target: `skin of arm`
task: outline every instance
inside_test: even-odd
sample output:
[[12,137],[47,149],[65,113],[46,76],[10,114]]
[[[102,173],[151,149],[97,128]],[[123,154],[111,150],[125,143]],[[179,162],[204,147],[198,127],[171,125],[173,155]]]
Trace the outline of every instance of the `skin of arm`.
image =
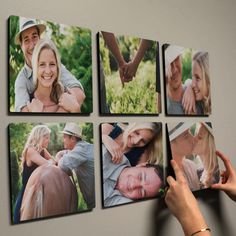
[[221,178],[222,176],[221,183],[214,184],[210,187],[213,189],[216,189],[224,191],[232,200],[236,202],[236,172],[232,165],[231,161],[223,154],[219,151],[216,151],[217,156],[221,158],[221,159],[224,163],[226,169],[221,173]]
[[187,80],[186,80],[185,84],[186,88],[183,95],[182,101],[183,109],[184,107],[185,114],[196,114],[196,101],[195,97],[191,84],[191,80],[189,79]]
[[30,147],[29,149],[28,147],[26,158],[26,162],[28,166],[30,166],[34,163],[40,166],[47,163],[51,163],[52,165],[52,159],[48,160],[47,160],[38,153],[35,149]]
[[[170,176],[167,177],[167,181],[169,185],[169,187],[166,193],[165,201],[169,209],[172,213],[179,221],[183,229],[185,236],[189,236],[196,232],[200,230],[208,227],[202,214],[199,208],[197,201],[189,188],[187,183],[182,173],[177,164],[174,160],[171,160],[171,164],[175,172],[176,180]],[[209,236],[211,235],[210,231],[205,231],[198,234],[204,236]]]
[[151,41],[150,40],[142,39],[139,46],[138,50],[133,59],[131,62],[129,62],[125,68],[124,76],[129,78],[130,77],[134,77],[136,73],[138,67],[146,51],[149,47],[151,45]]
[[120,79],[121,79],[122,86],[124,86],[124,68],[126,64],[126,63],[121,53],[119,48],[118,43],[114,34],[112,33],[101,31],[103,32],[101,32],[105,42],[111,52],[115,58],[119,66]]
[[109,136],[110,133],[114,128],[111,124],[105,123],[101,125],[102,135],[102,142],[110,153],[112,157],[112,162],[116,164],[118,164],[122,161],[123,155],[123,151],[121,147]]

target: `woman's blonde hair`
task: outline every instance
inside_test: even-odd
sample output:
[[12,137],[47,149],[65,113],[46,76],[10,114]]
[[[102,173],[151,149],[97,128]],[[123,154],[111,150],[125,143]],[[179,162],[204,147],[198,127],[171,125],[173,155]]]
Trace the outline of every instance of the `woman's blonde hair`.
[[151,141],[147,144],[145,149],[147,157],[147,162],[153,164],[161,164],[163,163],[163,159],[162,140],[162,125],[161,123],[151,122],[147,122],[139,123],[133,122],[135,123],[130,123],[125,127],[121,125],[120,125],[123,130],[124,130],[123,135],[123,149],[127,148],[128,137],[131,133],[137,130],[146,129],[151,130],[153,133],[153,137]]
[[57,65],[57,73],[58,75],[56,79],[53,83],[51,92],[50,97],[51,100],[57,104],[61,95],[62,94],[64,89],[63,88],[62,84],[60,82],[61,66],[61,62],[59,53],[53,41],[49,39],[40,39],[36,45],[33,52],[32,59],[33,79],[34,83],[36,87],[35,89],[37,89],[38,85],[37,70],[38,72],[38,61],[41,53],[43,49],[49,49],[53,52],[56,59]]
[[201,124],[197,129],[199,130],[202,127],[207,131],[205,135],[201,138],[203,138],[203,142],[205,142],[207,146],[207,152],[203,155],[205,156],[200,156],[201,159],[203,163],[204,170],[206,174],[206,175],[203,181],[204,187],[208,187],[212,185],[213,184],[215,179],[215,175],[218,171],[218,164],[216,156],[216,150],[213,134],[208,130],[207,125],[208,124],[202,123]]
[[206,95],[203,99],[203,104],[204,114],[211,114],[211,98],[210,87],[210,83],[209,64],[209,56],[207,52],[197,52],[193,55],[193,59],[192,60],[198,63],[199,67],[201,68],[203,83],[203,88],[206,92],[207,90],[207,97]]
[[22,168],[26,159],[27,151],[29,147],[34,147],[39,153],[42,149],[42,146],[43,138],[51,133],[51,130],[45,125],[38,125],[34,126],[29,135],[24,147],[22,154]]

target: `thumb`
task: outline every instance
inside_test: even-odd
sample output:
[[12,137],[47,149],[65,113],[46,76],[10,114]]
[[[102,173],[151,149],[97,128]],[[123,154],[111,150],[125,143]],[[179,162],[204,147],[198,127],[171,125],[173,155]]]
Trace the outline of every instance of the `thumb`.
[[225,184],[218,183],[211,185],[211,187],[212,189],[225,190],[223,191],[227,190],[227,186]]

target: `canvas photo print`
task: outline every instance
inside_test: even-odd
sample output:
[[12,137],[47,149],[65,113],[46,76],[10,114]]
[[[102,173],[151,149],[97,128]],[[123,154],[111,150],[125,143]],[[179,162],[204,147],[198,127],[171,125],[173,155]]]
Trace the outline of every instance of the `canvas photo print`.
[[166,150],[169,152],[169,156],[175,160],[182,171],[191,190],[194,191],[209,188],[212,184],[220,182],[220,174],[218,162],[216,154],[216,150],[212,126],[210,122],[181,122],[179,123],[167,123],[168,136],[167,136],[169,144],[170,150]]
[[167,115],[190,116],[207,116],[211,114],[211,85],[209,69],[209,56],[208,52],[196,50],[189,48],[185,48],[180,46],[165,44],[163,47],[164,80],[165,94],[165,101],[166,113]]
[[158,197],[162,197],[164,192],[165,182],[164,172],[165,162],[163,158],[162,137],[162,123],[149,122],[131,123],[102,123],[100,126],[101,148],[101,162],[103,191],[103,207],[106,208],[137,201],[150,198]]
[[125,115],[155,115],[161,113],[161,95],[160,84],[159,61],[159,43],[155,41],[128,36],[116,35],[113,33],[101,31],[97,34],[98,56],[98,67],[99,85],[100,113],[104,115],[110,115],[114,114]]
[[92,112],[92,67],[91,30],[75,26],[70,26],[62,24],[38,19],[34,19],[17,16],[10,16],[8,20],[8,54],[9,108],[9,113],[24,113],[24,115],[30,113],[55,113],[59,114],[63,113],[78,114],[88,114]]
[[70,123],[11,123],[8,128],[9,138],[9,158],[11,209],[12,223],[16,224],[27,221],[71,214],[92,210],[95,206],[94,163],[93,127],[92,123],[68,122]]

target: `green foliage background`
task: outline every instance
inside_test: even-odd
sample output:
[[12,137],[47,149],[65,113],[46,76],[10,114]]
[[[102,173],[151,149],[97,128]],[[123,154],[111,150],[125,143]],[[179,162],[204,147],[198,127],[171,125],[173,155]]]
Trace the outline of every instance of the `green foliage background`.
[[183,54],[182,55],[182,80],[183,82],[182,81],[183,85],[187,79],[192,79],[192,49],[188,48],[186,49],[185,49]]
[[[137,70],[135,78],[130,82],[125,84],[123,89],[120,79],[118,70],[118,66],[115,59],[106,46],[103,38],[100,34],[99,41],[99,48],[103,66],[105,77],[105,81],[107,101],[111,113],[121,114],[154,114],[158,113],[157,103],[156,84],[156,57],[157,49],[156,42],[152,41],[151,45],[145,54]],[[115,38],[117,38],[120,50],[124,58],[127,62],[131,60],[134,56],[138,49],[140,43],[140,39],[135,37],[120,36]]]
[[[12,211],[14,211],[14,205],[18,194],[22,186],[21,177],[21,156],[24,146],[31,131],[34,126],[38,124],[34,123],[13,123],[9,125],[9,129],[10,161],[9,159],[10,165],[11,179],[10,184],[11,182],[11,197]],[[54,156],[59,151],[63,149],[63,141],[62,137],[64,136],[59,132],[63,130],[65,123],[44,123],[49,127],[51,131],[50,138],[50,142],[48,148],[49,153]],[[78,123],[82,129],[83,136],[83,140],[93,144],[93,127],[92,123]],[[78,209],[82,211],[87,209],[87,207],[77,183],[78,201]],[[75,182],[78,179],[75,177]]]
[[[79,28],[74,26],[67,26],[60,24],[44,21],[39,21],[45,24],[47,28],[46,33],[55,43],[60,53],[61,57],[61,61],[64,66],[80,81],[83,86],[85,92],[86,98],[81,109],[82,113],[92,113],[92,68],[91,35],[91,31],[87,29],[83,28]],[[8,21],[9,27],[9,79],[9,101],[10,111],[14,112],[14,84],[17,76],[24,64],[23,54],[19,45],[15,45],[14,40],[15,35],[19,30],[19,16],[11,16]]]

